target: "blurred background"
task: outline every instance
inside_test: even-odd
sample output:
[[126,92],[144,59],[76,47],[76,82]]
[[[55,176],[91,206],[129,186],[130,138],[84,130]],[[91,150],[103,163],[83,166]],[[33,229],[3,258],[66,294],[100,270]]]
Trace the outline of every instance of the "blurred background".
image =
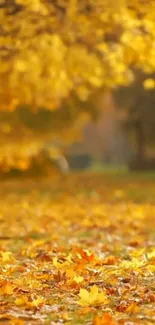
[[73,168],[77,168],[81,166],[93,164],[102,168],[111,167],[126,167],[130,170],[151,170],[155,169],[155,91],[153,90],[144,89],[143,82],[144,75],[141,80],[135,81],[131,86],[118,88],[116,91],[107,93],[100,98],[100,115],[97,121],[95,122],[88,123],[84,129],[83,134],[83,139],[80,143],[75,143],[70,147],[69,152],[71,156],[71,164]]
[[[49,173],[51,166],[65,173],[68,169],[73,170],[101,169],[110,168],[126,168],[130,170],[151,170],[155,169],[155,94],[154,90],[145,90],[143,86],[142,82],[135,82],[129,87],[121,87],[113,92],[107,92],[98,96],[97,106],[94,110],[98,109],[98,115],[95,119],[89,120],[84,125],[77,140],[72,139],[70,144],[64,145],[63,141],[63,137],[56,136],[55,139],[50,141],[50,129],[53,129],[52,120],[55,124],[55,116],[54,121],[51,113],[45,110],[43,110],[34,117],[32,113],[27,108],[23,108],[12,113],[10,118],[10,113],[0,113],[1,131],[6,138],[6,143],[2,142],[4,147],[1,147],[1,157],[2,163],[4,158],[4,152],[8,150],[8,157],[15,159],[13,167],[4,163],[2,171],[6,173],[14,170],[24,172],[31,169],[32,165],[40,171],[46,169]],[[24,152],[32,153],[34,157],[32,164],[25,158],[18,163],[17,157],[22,148]],[[10,137],[10,132],[17,127],[22,137],[23,128],[27,129],[23,140],[19,141],[19,133],[15,132],[14,139]],[[31,145],[27,142],[30,134]],[[33,142],[31,137],[33,132]]]
[[50,172],[52,168],[66,174],[70,170],[83,170],[99,168],[119,168],[124,167],[130,170],[150,170],[155,168],[155,31],[155,6],[154,1],[147,2],[139,0],[133,1],[129,4],[125,1],[119,0],[114,4],[109,0],[86,1],[40,0],[31,1],[17,0],[0,1],[0,80],[1,84],[0,93],[0,171],[1,175],[11,173],[26,173],[31,169],[32,173]]

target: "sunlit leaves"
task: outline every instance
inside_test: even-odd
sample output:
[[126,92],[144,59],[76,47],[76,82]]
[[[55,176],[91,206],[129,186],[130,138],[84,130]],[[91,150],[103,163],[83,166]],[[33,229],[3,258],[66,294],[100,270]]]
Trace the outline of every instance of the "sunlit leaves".
[[38,297],[34,299],[27,299],[29,298],[25,295],[24,295],[22,296],[21,296],[15,300],[15,304],[18,306],[23,306],[31,308],[36,307],[40,307],[44,302],[44,301],[43,297]]
[[[143,70],[148,74],[155,72],[155,52],[154,48],[155,32],[155,6],[153,1],[143,1],[139,0],[133,1],[118,0],[114,2],[110,0],[82,0],[53,1],[47,0],[17,0],[13,1],[7,0],[7,5],[2,1],[0,12],[1,27],[0,32],[0,81],[2,85],[0,89],[0,111],[14,112],[18,108],[25,104],[29,106],[34,114],[33,118],[35,119],[36,113],[44,107],[52,112],[58,111],[58,116],[53,117],[55,127],[51,126],[50,139],[60,138],[69,143],[77,139],[79,132],[83,125],[81,112],[86,110],[86,101],[91,116],[92,110],[89,101],[98,91],[103,93],[105,89],[113,89],[122,85],[127,85],[133,81],[135,68]],[[20,144],[11,149],[1,148],[3,153],[0,164],[5,170],[15,167],[25,170],[31,165],[30,159],[39,149],[37,144],[40,140],[37,134],[34,146],[32,132],[18,121],[15,133],[21,136],[23,151]],[[1,142],[8,144],[7,131],[12,142],[17,143],[13,130],[0,125],[0,130],[2,131]],[[154,80],[147,78],[143,85],[147,89],[154,89]],[[66,111],[68,105],[72,118],[69,124],[61,111]],[[76,98],[77,103],[70,104]],[[28,153],[27,146],[31,147]],[[25,138],[28,139],[25,145]],[[46,142],[45,137],[42,143]]]
[[[118,0],[115,4],[110,0],[92,2],[76,0],[61,1],[56,6],[55,2],[37,0],[33,1],[28,1],[16,0],[13,4],[9,3],[7,7],[2,6],[1,13],[2,29],[0,55],[1,62],[0,75],[1,80],[6,83],[5,89],[1,90],[1,109],[9,110],[14,109],[19,105],[27,103],[39,108],[43,105],[50,109],[54,109],[60,106],[64,98],[68,97],[74,91],[82,100],[86,100],[94,89],[102,87],[112,87],[122,84],[127,83],[131,81],[128,69],[133,64],[145,69],[154,69],[153,57],[154,19],[154,6],[152,2],[148,4],[138,1],[129,7],[126,1]],[[8,8],[14,10],[9,14]],[[6,91],[8,96],[7,100],[5,97]],[[23,17],[27,17],[26,21]]]
[[95,286],[91,287],[90,292],[85,289],[80,289],[80,291],[79,295],[80,299],[78,303],[82,306],[91,306],[95,305],[108,304],[109,301],[104,291],[100,292],[99,291],[98,287],[94,285]]
[[4,251],[0,252],[0,257],[1,263],[8,263],[14,261],[14,259],[13,254],[9,251],[2,252]]
[[154,89],[155,87],[155,80],[151,79],[146,79],[144,82],[144,87],[147,89]]
[[74,276],[73,280],[78,284],[82,283],[84,280],[85,279],[81,276]]
[[[111,182],[105,176],[97,175],[72,175],[72,176],[64,182],[60,179],[53,182],[53,177],[45,181],[38,179],[36,189],[36,180],[16,183],[1,184],[0,191],[0,238],[1,242],[0,261],[0,298],[1,302],[0,318],[9,320],[16,323],[16,318],[20,321],[48,324],[49,319],[55,324],[61,321],[66,322],[88,322],[94,325],[116,325],[131,322],[136,325],[138,319],[142,325],[148,325],[150,319],[154,321],[154,304],[155,300],[154,289],[155,260],[154,237],[155,207],[149,200],[154,198],[154,183],[140,182],[130,177],[130,187],[127,180],[117,178],[115,183],[114,175]],[[146,202],[136,203],[136,198],[131,196],[131,188],[137,188],[140,196]],[[96,191],[97,196],[92,195],[92,188]],[[116,194],[119,195],[119,201],[116,201]]]

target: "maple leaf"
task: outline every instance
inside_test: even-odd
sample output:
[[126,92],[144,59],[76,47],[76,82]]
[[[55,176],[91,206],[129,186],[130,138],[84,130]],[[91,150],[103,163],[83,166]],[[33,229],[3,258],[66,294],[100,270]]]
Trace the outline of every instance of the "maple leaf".
[[35,307],[39,307],[45,303],[45,302],[44,298],[40,296],[39,298],[39,296],[35,299],[33,299],[30,305],[30,306]]
[[21,306],[28,305],[28,297],[25,295],[22,296],[18,298],[16,298],[15,303],[17,306]]
[[138,313],[140,309],[138,305],[137,304],[133,302],[134,303],[132,303],[126,308],[126,312],[129,313]]
[[12,295],[13,293],[14,288],[13,285],[7,280],[3,280],[0,285],[0,294],[3,295],[1,294]]
[[89,262],[92,262],[95,258],[95,257],[94,253],[89,251],[90,250],[82,249],[78,249],[77,254],[77,255],[79,259],[83,259]]
[[7,263],[9,263],[10,261],[10,263],[15,261],[14,257],[13,256],[12,252],[8,251],[4,251],[6,252],[2,252],[0,253],[1,255],[2,262]]
[[82,289],[81,287],[79,295],[80,299],[78,302],[81,306],[99,305],[103,304],[107,304],[109,303],[109,299],[107,297],[106,293],[104,291],[100,292],[99,291],[98,287],[95,285],[91,287],[90,291],[85,290],[87,289]]
[[154,260],[155,262],[155,249],[151,250],[153,251],[147,253],[147,258],[151,260]]
[[24,295],[21,296],[15,300],[15,304],[18,306],[26,306],[31,308],[34,307],[40,307],[44,302],[44,301],[43,297],[39,297],[38,295],[38,297],[33,299],[30,301],[28,297]]
[[57,268],[59,269],[62,268],[62,264],[58,262],[58,258],[56,257],[54,257],[53,260],[53,265]]
[[144,264],[144,261],[142,261],[134,257],[133,257],[131,261],[125,261],[125,260],[121,262],[121,267],[123,267],[125,269],[133,269],[138,271]]
[[74,276],[73,280],[78,284],[83,282],[84,280],[85,279],[81,276]]
[[97,317],[96,315],[93,321],[93,325],[116,325],[118,324],[116,320],[108,313],[106,313],[101,316],[101,317],[97,315]]
[[114,256],[109,256],[105,258],[102,262],[103,265],[112,265],[116,264],[116,263],[118,259],[119,258],[117,258]]

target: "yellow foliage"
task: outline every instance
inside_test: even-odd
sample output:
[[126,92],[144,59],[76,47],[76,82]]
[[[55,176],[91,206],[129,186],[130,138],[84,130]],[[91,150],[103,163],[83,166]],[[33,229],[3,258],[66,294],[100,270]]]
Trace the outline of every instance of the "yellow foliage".
[[92,287],[91,287],[90,291],[88,291],[85,289],[80,289],[80,291],[79,295],[80,299],[78,303],[82,306],[90,306],[104,304],[108,304],[109,300],[107,297],[105,292],[103,291],[99,292],[99,290],[97,286],[95,285]]
[[81,276],[74,276],[73,280],[78,284],[83,282],[84,280],[85,279]]
[[147,255],[148,259],[151,259],[155,261],[155,249],[153,249],[150,253],[149,251]]
[[[0,84],[0,112],[13,112],[24,105],[28,105],[35,114],[44,107],[52,112],[58,111],[58,115],[53,118],[55,127],[51,127],[52,138],[59,136],[64,142],[69,143],[79,136],[79,130],[83,127],[82,112],[86,110],[81,103],[88,101],[96,92],[114,88],[121,85],[126,85],[133,81],[134,76],[132,68],[137,68],[150,73],[155,72],[155,53],[154,49],[155,33],[155,1],[130,0],[132,1],[120,0],[115,1],[109,0],[59,0],[55,1],[45,0],[6,0],[0,6],[0,19],[1,23],[0,36]],[[33,143],[30,129],[21,127],[19,120],[16,126],[16,133],[21,140],[22,146],[5,150],[1,142],[0,167],[4,169],[17,167],[23,170],[27,169],[31,163],[31,157],[36,155],[42,145]],[[14,143],[14,134],[13,127],[5,121],[2,127],[0,123],[0,137],[6,145],[8,141],[7,135]],[[144,87],[148,89],[154,88],[155,84],[154,80],[148,78],[144,83]],[[61,112],[66,110],[66,101],[72,117],[67,119]],[[79,103],[75,109],[74,97]],[[27,144],[23,139],[26,134]],[[68,105],[73,99],[73,105]],[[93,111],[89,108],[90,116]],[[29,146],[30,151],[24,148]]]
[[39,297],[39,296],[36,298],[31,300],[30,301],[26,295],[24,295],[20,297],[15,300],[15,304],[18,306],[23,306],[27,305],[25,306],[32,308],[32,307],[36,307],[41,306],[44,302],[44,301],[43,297]]
[[83,1],[79,0],[71,0],[54,2],[45,0],[17,0],[13,2],[8,0],[8,5],[1,5],[0,19],[2,23],[2,32],[0,36],[0,79],[6,87],[0,88],[1,110],[13,110],[19,105],[28,104],[34,107],[44,106],[52,110],[58,108],[64,99],[74,92],[83,100],[87,99],[93,89],[107,86],[112,87],[129,82],[128,69],[131,63],[145,69],[155,69],[154,59],[155,15],[155,6],[152,0],[147,3],[138,0],[132,1],[130,5],[124,0],[118,0],[114,3],[110,0]]
[[154,89],[155,87],[155,80],[151,79],[146,79],[144,82],[144,88],[149,89]]

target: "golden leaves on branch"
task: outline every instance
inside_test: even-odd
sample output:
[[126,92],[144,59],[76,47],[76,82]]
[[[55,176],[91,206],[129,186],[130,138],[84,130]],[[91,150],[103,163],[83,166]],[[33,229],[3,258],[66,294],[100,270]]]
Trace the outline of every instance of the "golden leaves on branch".
[[2,6],[0,15],[2,23],[2,27],[0,35],[0,80],[4,86],[0,91],[0,110],[13,110],[18,106],[22,104],[28,104],[34,107],[40,107],[44,106],[52,110],[58,108],[64,100],[74,92],[78,95],[80,99],[85,101],[96,88],[105,87],[114,87],[131,81],[131,75],[128,70],[132,64],[137,65],[147,70],[154,70],[154,52],[153,48],[154,40],[154,15],[155,8],[151,1],[147,5],[138,0],[133,5],[131,10],[126,1],[120,0],[114,4],[111,0],[84,1],[78,0],[59,1],[56,3],[52,1],[38,0],[16,0],[14,3],[14,9],[13,13],[7,14],[12,2],[6,6]]
[[[63,0],[52,1],[48,0],[19,0],[11,1],[2,1],[0,12],[0,84],[0,111],[7,111],[11,113],[23,105],[28,105],[34,113],[44,108],[53,112],[58,110],[59,118],[55,117],[55,129],[51,128],[52,139],[58,135],[68,143],[72,141],[83,125],[81,112],[86,110],[86,106],[81,104],[87,102],[97,92],[106,89],[112,89],[121,85],[127,85],[134,80],[133,68],[138,68],[151,75],[155,70],[155,1],[130,0],[130,4],[124,0],[118,0],[114,2],[110,0]],[[20,149],[15,157],[22,169],[26,169],[29,165],[29,157],[25,156],[25,164]],[[69,124],[59,109],[66,110],[67,104],[73,118]],[[154,89],[154,80],[147,78],[143,85],[147,89]],[[15,165],[15,158],[10,158],[10,165]],[[79,103],[75,109],[74,97],[76,97]],[[29,138],[27,129],[24,136]],[[3,153],[4,161],[9,160]],[[91,116],[92,112],[90,107],[88,109]],[[21,137],[21,127],[18,131]],[[12,131],[7,133],[11,137]]]
[[150,78],[151,79],[146,79],[144,82],[144,88],[147,89],[154,89],[155,87],[155,80],[154,80]]

